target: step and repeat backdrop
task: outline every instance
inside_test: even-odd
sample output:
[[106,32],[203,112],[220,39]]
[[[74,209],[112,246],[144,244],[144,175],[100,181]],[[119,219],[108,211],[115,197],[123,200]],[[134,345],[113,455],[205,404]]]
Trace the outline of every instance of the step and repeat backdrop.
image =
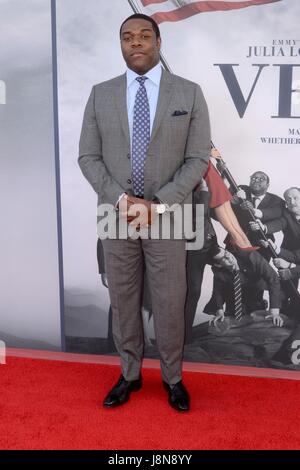
[[[234,288],[226,266],[214,265],[212,260],[201,253],[189,254],[197,257],[194,282],[190,282],[190,316],[194,324],[185,346],[185,359],[189,361],[300,369],[300,299],[298,288],[300,273],[300,166],[299,154],[300,134],[300,42],[298,23],[300,5],[297,0],[208,1],[134,0],[61,0],[55,1],[31,0],[27,1],[0,1],[1,21],[0,40],[5,46],[1,59],[0,86],[1,212],[4,216],[1,234],[1,301],[0,337],[9,346],[52,349],[61,348],[71,352],[115,354],[111,328],[111,313],[101,246],[97,236],[96,223],[97,197],[82,175],[77,163],[79,139],[84,108],[93,85],[123,73],[126,69],[120,50],[119,29],[124,19],[135,11],[154,16],[160,27],[164,62],[171,72],[200,84],[209,106],[213,141],[226,164],[223,175],[227,185],[234,183],[242,189],[244,204],[235,199],[232,206],[239,221],[251,242],[257,246],[259,239],[272,240],[271,250],[261,247],[257,263],[249,262],[249,253],[237,259],[242,275],[244,312],[240,321],[235,318],[232,306]],[[141,312],[145,334],[145,349],[147,357],[158,357],[155,340],[151,302],[148,298]],[[227,232],[212,213],[217,244],[225,248]],[[224,300],[224,317],[214,322],[216,295]],[[268,310],[280,302],[282,322],[273,323]],[[202,283],[198,273],[201,268],[204,272]],[[255,217],[249,218],[249,207]],[[59,148],[54,149],[59,136]]]
[[51,2],[38,0],[0,0],[0,156],[1,161],[0,180],[1,219],[0,242],[0,338],[10,347],[49,349],[61,349],[61,307],[59,285],[58,241],[57,228],[57,204],[54,133]]

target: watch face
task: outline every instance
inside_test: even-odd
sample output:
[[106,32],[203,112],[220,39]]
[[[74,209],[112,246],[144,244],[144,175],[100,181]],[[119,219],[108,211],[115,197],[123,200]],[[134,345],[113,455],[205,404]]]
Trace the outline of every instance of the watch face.
[[165,212],[166,208],[167,207],[163,204],[158,204],[157,207],[157,213],[159,214],[163,214]]

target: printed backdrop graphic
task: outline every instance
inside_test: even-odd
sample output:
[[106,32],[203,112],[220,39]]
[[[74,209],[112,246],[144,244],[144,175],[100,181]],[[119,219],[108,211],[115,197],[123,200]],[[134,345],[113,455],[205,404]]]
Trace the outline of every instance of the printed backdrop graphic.
[[138,0],[136,2],[132,2],[132,6],[136,5],[139,9],[141,11],[148,14],[159,24],[165,21],[173,21],[171,22],[182,20],[199,13],[203,13],[234,10],[248,7],[261,5],[276,2],[282,0],[248,0],[244,1],[239,0],[223,1],[218,0],[216,1],[210,1],[200,0],[198,1],[190,0]]
[[[111,339],[109,299],[103,269],[98,263],[101,246],[97,245],[96,220],[96,195],[83,177],[77,164],[78,144],[84,108],[92,86],[125,72],[125,65],[120,51],[119,28],[123,20],[136,10],[153,16],[159,21],[162,38],[162,52],[172,72],[200,84],[209,106],[213,141],[220,152],[236,182],[246,190],[252,174],[258,171],[266,173],[270,180],[268,192],[279,197],[280,211],[284,210],[283,196],[286,189],[299,186],[300,100],[300,43],[298,23],[300,8],[298,0],[207,1],[117,0],[102,3],[97,0],[65,0],[57,5],[58,79],[64,269],[66,342],[68,351],[96,353],[115,353]],[[263,289],[262,306],[238,322],[225,312],[225,320],[214,325],[210,323],[214,310],[203,313],[212,294],[213,284],[213,271],[209,264],[205,268],[201,294],[195,318],[193,338],[185,345],[185,359],[193,361],[249,365],[261,367],[299,368],[298,343],[289,341],[298,338],[297,306],[290,315],[283,311],[284,327],[275,326],[267,316],[271,290],[277,285],[277,271],[270,261],[271,277],[276,273],[276,282]],[[157,357],[154,339],[153,318],[146,304],[142,312],[145,330],[146,352],[149,357]],[[219,245],[223,246],[226,233],[219,222],[213,221]],[[279,248],[284,238],[281,225],[275,234],[275,242]],[[296,245],[292,249],[300,249],[300,233]],[[287,345],[283,353],[278,353]]]
[[0,69],[0,156],[1,160],[0,183],[1,228],[0,237],[0,340],[5,341],[7,347],[13,347],[45,349],[61,349],[61,327],[59,283],[56,192],[52,71],[51,1],[29,0],[25,2],[19,0],[0,0],[0,42],[1,46]]

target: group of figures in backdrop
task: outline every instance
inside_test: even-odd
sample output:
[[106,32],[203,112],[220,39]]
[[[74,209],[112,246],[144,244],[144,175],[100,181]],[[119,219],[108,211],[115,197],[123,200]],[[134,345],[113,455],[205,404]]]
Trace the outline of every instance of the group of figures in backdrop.
[[[283,198],[269,191],[272,182],[266,173],[258,169],[252,174],[248,185],[237,184],[217,149],[212,149],[212,159],[216,164],[210,162],[208,171],[194,191],[194,203],[204,205],[204,243],[201,249],[187,251],[187,294],[185,308],[185,356],[187,360],[236,363],[264,366],[297,368],[299,362],[296,354],[300,337],[300,296],[298,290],[300,274],[300,187],[286,188]],[[196,311],[201,294],[204,271],[207,264],[212,268],[213,285],[210,299],[202,312],[211,315],[210,319],[195,326]],[[152,315],[151,297],[145,280],[142,314],[143,318],[146,353],[155,358],[155,340],[149,336],[149,321]],[[104,257],[101,239],[97,241],[97,260],[102,282],[107,288]],[[108,324],[107,351],[114,352],[112,330],[112,311],[110,307]],[[221,223],[228,234],[224,240],[218,240],[211,218]],[[281,232],[282,242],[276,244],[274,234]]]

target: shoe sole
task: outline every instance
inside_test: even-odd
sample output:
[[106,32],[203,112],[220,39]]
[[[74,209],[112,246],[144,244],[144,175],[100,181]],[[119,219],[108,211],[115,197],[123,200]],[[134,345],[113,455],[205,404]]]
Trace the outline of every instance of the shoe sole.
[[169,400],[168,401],[169,403],[172,408],[177,411],[181,413],[187,412],[190,411],[190,408],[184,409],[178,407]]

